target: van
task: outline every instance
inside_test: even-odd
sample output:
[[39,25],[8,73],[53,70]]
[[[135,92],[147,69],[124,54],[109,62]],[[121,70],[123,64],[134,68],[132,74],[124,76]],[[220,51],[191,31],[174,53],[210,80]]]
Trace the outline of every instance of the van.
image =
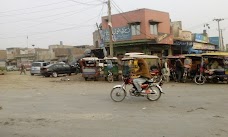
[[31,66],[30,74],[32,75],[37,74],[41,74],[40,70],[41,70],[42,67],[49,65],[49,63],[47,62],[33,62]]

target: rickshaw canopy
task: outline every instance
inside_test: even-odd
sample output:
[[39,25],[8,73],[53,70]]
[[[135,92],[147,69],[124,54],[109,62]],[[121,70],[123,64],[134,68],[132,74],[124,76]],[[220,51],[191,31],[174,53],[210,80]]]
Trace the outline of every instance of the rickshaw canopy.
[[210,53],[204,53],[201,55],[206,56],[227,56],[228,58],[228,52],[212,52]]
[[99,59],[96,57],[84,57],[86,58],[82,58],[82,60],[89,61],[97,61]]

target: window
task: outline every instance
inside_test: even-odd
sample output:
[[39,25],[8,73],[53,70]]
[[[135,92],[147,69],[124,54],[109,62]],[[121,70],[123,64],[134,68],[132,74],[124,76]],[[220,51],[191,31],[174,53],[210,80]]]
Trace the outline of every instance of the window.
[[151,23],[150,24],[150,33],[154,35],[158,35],[158,23],[153,22]]
[[140,23],[134,23],[136,24],[131,24],[131,27],[132,35],[140,35]]

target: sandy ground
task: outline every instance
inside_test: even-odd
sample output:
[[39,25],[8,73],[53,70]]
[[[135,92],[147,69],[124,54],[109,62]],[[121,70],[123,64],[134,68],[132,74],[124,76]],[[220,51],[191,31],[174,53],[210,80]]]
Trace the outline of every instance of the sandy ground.
[[163,86],[164,93],[158,102],[151,102],[142,97],[132,97],[128,95],[126,99],[122,102],[116,103],[111,100],[109,94],[113,86],[117,84],[121,84],[121,80],[111,83],[102,80],[96,81],[86,81],[79,75],[73,75],[69,77],[70,81],[61,81],[66,77],[50,78],[44,78],[40,76],[19,75],[19,72],[11,72],[6,75],[0,75],[0,137],[129,137],[146,137],[150,136],[157,137],[228,137],[228,106],[228,84],[207,84],[200,86],[193,83],[168,83]]

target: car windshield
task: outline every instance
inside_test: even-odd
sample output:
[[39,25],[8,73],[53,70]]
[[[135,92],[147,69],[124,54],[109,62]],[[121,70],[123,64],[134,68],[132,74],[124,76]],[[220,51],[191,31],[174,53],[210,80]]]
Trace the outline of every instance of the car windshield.
[[35,67],[40,67],[41,65],[41,63],[32,63],[32,66]]

